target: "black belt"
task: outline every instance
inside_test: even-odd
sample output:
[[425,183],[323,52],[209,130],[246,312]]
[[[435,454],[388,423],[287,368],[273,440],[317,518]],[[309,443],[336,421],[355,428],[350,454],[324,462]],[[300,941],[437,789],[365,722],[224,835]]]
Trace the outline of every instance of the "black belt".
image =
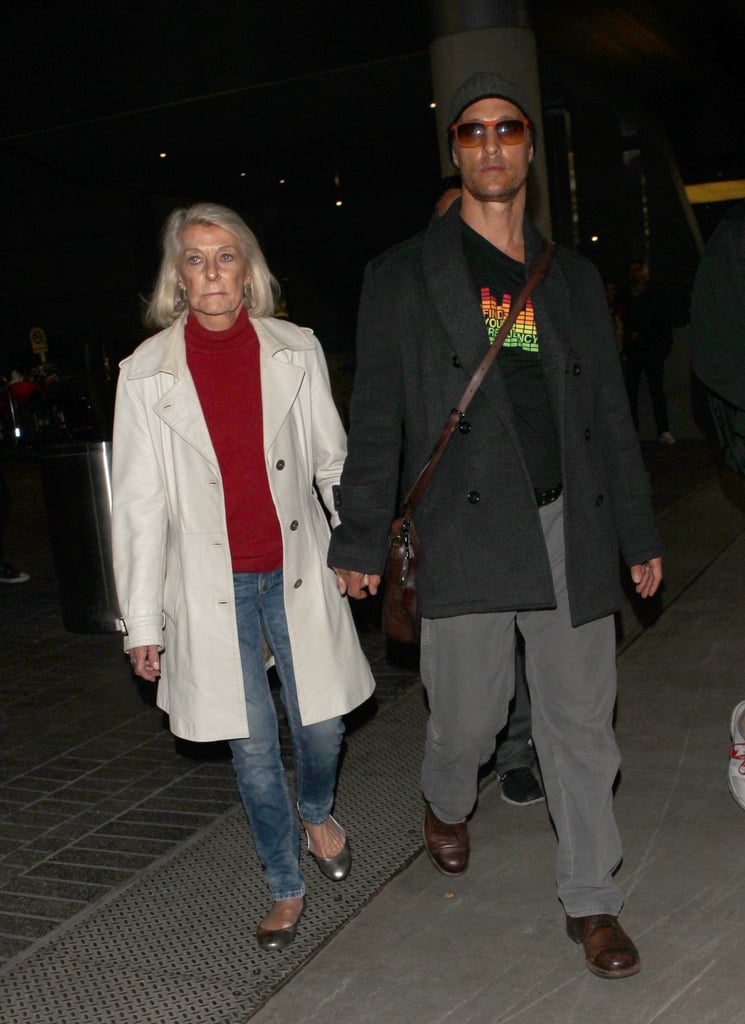
[[560,483],[553,488],[546,490],[534,488],[535,497],[538,506],[544,506],[554,502],[558,499],[562,492],[562,484]]

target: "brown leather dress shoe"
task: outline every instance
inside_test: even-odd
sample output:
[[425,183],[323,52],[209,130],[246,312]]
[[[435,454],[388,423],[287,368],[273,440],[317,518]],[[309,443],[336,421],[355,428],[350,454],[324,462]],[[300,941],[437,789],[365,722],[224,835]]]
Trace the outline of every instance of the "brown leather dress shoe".
[[470,846],[467,826],[466,822],[451,824],[443,822],[435,815],[430,806],[426,803],[423,831],[423,835],[426,851],[436,868],[447,875],[455,875],[463,873],[467,868],[470,850]]
[[585,962],[589,971],[600,977],[609,979],[630,977],[638,973],[641,968],[640,956],[634,944],[614,915],[599,914],[580,917],[567,917],[567,933],[574,942],[583,944],[585,953]]

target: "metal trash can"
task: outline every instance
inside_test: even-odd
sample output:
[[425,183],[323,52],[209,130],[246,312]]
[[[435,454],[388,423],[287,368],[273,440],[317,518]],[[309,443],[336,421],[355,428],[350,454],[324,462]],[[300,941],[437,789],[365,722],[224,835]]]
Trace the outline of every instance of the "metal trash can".
[[111,545],[111,442],[90,442],[50,447],[41,453],[42,478],[53,557],[59,586],[64,627],[69,632],[91,634],[114,632],[118,630],[119,609],[114,582]]

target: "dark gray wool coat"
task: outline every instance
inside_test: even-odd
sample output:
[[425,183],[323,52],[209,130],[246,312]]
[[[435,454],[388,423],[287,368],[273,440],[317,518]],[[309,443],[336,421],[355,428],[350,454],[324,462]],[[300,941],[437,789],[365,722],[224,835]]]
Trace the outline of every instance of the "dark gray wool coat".
[[[458,201],[442,219],[432,221],[427,230],[371,261],[366,270],[358,320],[358,351],[348,452],[339,492],[341,525],[332,534],[328,565],[380,574],[385,564],[388,528],[397,509],[399,466],[403,465],[402,491],[409,489],[487,348],[487,335],[478,297],[464,254]],[[648,482],[630,415],[602,283],[592,263],[568,250],[558,249],[548,277],[533,293],[545,384],[561,447],[567,579],[574,626],[615,612],[621,603],[619,549],[628,566],[661,554],[662,546],[654,524]],[[431,618],[494,611],[555,607],[554,589],[536,502],[497,359],[466,411],[467,432],[456,430],[414,517],[422,548],[417,580],[422,613]],[[525,220],[526,266],[536,257],[543,237]]]

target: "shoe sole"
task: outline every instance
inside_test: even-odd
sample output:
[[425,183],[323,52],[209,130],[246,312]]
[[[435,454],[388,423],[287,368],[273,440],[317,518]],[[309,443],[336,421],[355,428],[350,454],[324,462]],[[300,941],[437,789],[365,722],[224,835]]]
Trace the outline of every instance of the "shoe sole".
[[502,790],[501,795],[502,800],[507,803],[514,806],[527,806],[545,801],[545,796],[543,795],[525,800],[516,800],[509,798]]
[[745,810],[745,801],[736,791],[734,787],[731,779],[728,779],[728,788],[731,796],[741,809]]
[[[745,711],[745,701],[741,701],[734,709],[731,716],[730,729],[730,736],[732,744],[739,743],[739,739],[734,739],[737,731],[739,736],[738,724]],[[745,810],[745,796],[741,796],[737,794],[732,776],[728,773],[728,787],[732,797],[741,809]],[[740,780],[739,771],[735,770],[738,777],[738,783]]]

